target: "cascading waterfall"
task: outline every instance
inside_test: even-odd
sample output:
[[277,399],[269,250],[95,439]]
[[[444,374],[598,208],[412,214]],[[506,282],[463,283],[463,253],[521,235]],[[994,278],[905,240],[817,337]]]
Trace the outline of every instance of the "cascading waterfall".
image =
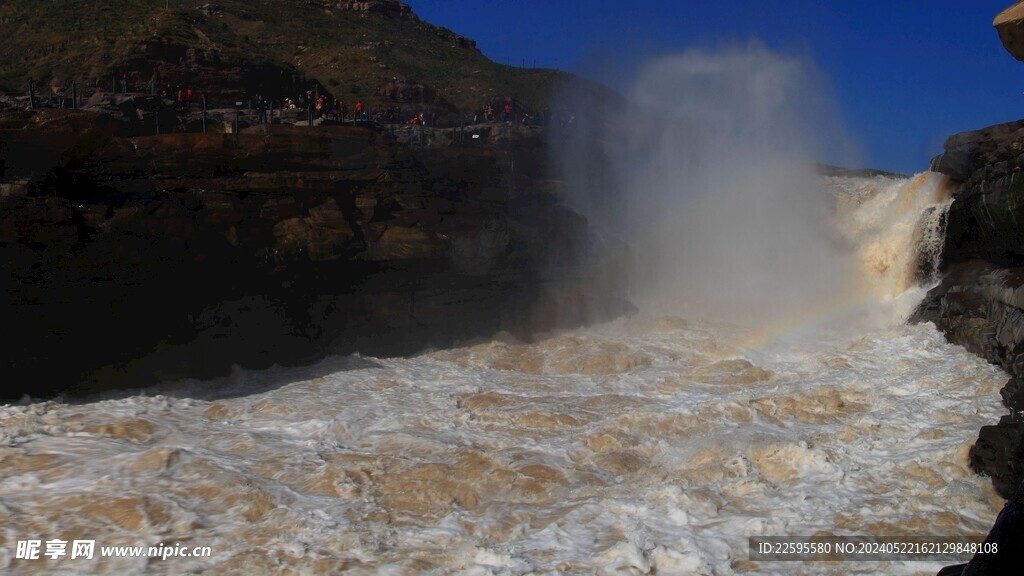
[[[842,141],[813,65],[798,58],[778,55],[755,43],[714,53],[700,50],[659,58],[641,67],[628,95],[630,110],[596,109],[589,123],[574,127],[558,156],[573,189],[572,202],[598,229],[616,237],[626,254],[623,265],[612,270],[628,287],[628,293],[644,312],[721,320],[761,328],[805,322],[806,317],[854,330],[904,320],[912,295],[891,302],[909,289],[934,279],[948,197],[940,176],[924,174],[912,178],[835,176],[823,179],[816,159],[837,141]],[[600,157],[609,161],[595,168]]]
[[935,173],[922,173],[910,178],[880,176],[870,177],[830,177],[825,183],[835,196],[837,209],[834,230],[856,259],[858,270],[858,291],[863,301],[865,313],[871,313],[885,325],[903,322],[924,295],[938,280],[938,272],[945,233],[945,219],[952,201],[946,176]]

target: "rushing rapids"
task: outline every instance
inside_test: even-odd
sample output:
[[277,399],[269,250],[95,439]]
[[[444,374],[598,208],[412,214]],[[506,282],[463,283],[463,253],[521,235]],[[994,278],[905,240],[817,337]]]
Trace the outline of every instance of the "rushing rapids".
[[[978,428],[1001,414],[997,391],[1006,378],[998,369],[946,342],[931,325],[903,326],[902,318],[918,299],[940,248],[934,244],[947,202],[940,176],[928,174],[909,179],[829,178],[826,189],[836,200],[835,241],[854,250],[861,268],[857,298],[836,300],[783,323],[755,328],[673,316],[641,316],[524,344],[498,334],[492,341],[405,359],[346,357],[305,368],[236,373],[217,385],[177,382],[130,396],[75,403],[51,401],[0,407],[0,569],[17,574],[337,573],[374,574],[434,573],[525,574],[935,573],[940,562],[793,564],[749,561],[746,538],[757,535],[908,535],[981,540],[1001,504],[988,481],[967,469],[966,454]],[[13,552],[19,539],[95,539],[98,546],[178,544],[212,547],[211,558],[16,559]]]

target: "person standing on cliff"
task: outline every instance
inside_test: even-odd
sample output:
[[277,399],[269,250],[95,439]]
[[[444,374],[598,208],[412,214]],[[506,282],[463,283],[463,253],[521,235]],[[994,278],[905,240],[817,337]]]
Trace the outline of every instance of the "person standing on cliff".
[[357,102],[355,106],[355,120],[363,120],[363,104],[360,98]]
[[257,93],[256,100],[258,120],[258,124],[267,124],[267,111],[268,105],[266,99],[261,95]]

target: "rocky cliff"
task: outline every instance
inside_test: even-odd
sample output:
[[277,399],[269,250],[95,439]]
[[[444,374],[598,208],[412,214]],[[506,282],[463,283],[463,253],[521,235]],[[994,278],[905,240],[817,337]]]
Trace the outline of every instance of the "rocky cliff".
[[[969,454],[971,468],[992,478],[995,489],[1008,501],[985,540],[999,545],[999,555],[976,555],[969,564],[948,567],[939,573],[944,576],[1018,573],[1024,559],[1017,545],[1024,534],[1024,403],[1024,223],[1024,119],[952,136],[946,141],[944,153],[932,161],[932,169],[948,175],[956,188],[947,223],[940,285],[928,293],[915,315],[918,321],[933,321],[950,340],[1003,367],[1012,376],[1000,392],[1008,413],[997,423],[983,427]],[[994,25],[1006,50],[1017,59],[1024,61],[1024,2],[1018,2],[995,17]]]
[[956,187],[948,218],[943,256],[944,281],[928,295],[917,314],[918,319],[934,321],[949,339],[1001,366],[1013,377],[1001,393],[1009,412],[998,425],[983,428],[970,456],[973,469],[991,475],[996,488],[1005,498],[1011,498],[1024,478],[1024,456],[1021,452],[1021,423],[1018,416],[1024,409],[1024,393],[1020,385],[1024,376],[1024,227],[1024,134],[1024,120],[953,136],[947,140],[944,153],[933,161],[932,169],[948,174]]
[[0,354],[1,396],[142,385],[162,379],[223,374],[234,364],[251,367],[308,361],[333,353],[401,354],[505,330],[524,339],[534,332],[624,313],[629,304],[591,292],[593,269],[584,268],[589,240],[586,222],[562,206],[543,154],[546,136],[540,128],[479,127],[479,139],[455,138],[452,131],[416,137],[435,146],[408,146],[392,135],[358,127],[257,126],[237,134],[205,133],[123,136],[125,124],[104,113],[46,110],[0,113],[0,296],[0,321],[9,337]]
[[969,456],[972,469],[990,476],[997,491],[1009,500],[986,541],[999,543],[1001,554],[994,556],[977,555],[966,567],[950,567],[944,574],[993,574],[1016,573],[1022,560],[1016,549],[1024,524],[1024,491],[1020,490],[1024,476],[1024,294],[1024,164],[1024,120],[956,135],[947,140],[944,153],[933,161],[932,169],[948,174],[956,187],[948,218],[940,285],[930,292],[915,315],[918,321],[933,321],[950,340],[1003,367],[1012,377],[1000,392],[1008,413],[997,423],[982,428]]

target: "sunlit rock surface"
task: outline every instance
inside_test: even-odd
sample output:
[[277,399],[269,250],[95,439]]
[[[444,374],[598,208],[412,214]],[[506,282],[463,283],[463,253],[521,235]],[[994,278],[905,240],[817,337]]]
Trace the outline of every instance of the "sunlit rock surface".
[[1017,2],[996,16],[993,23],[1006,50],[1017,59],[1024,61],[1024,2]]

